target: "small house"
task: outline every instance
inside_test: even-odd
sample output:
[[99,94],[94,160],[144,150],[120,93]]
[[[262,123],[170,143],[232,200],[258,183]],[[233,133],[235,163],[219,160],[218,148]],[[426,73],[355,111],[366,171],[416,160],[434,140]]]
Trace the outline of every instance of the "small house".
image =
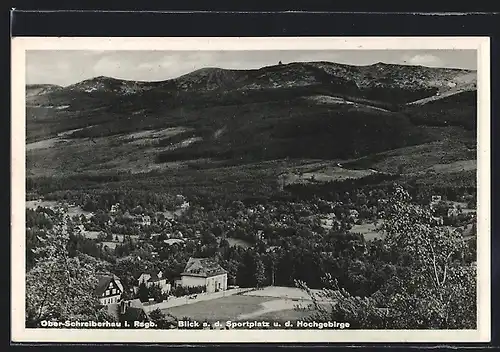
[[438,195],[433,195],[431,198],[431,203],[438,203],[438,202],[442,201],[442,196]]
[[95,290],[95,293],[99,300],[102,305],[106,305],[113,304],[119,302],[121,298],[124,291],[123,285],[121,283],[119,278],[115,275],[98,275],[98,284]]
[[432,221],[434,225],[442,226],[444,223],[443,217],[439,216],[441,217],[432,217]]
[[117,213],[120,208],[120,203],[115,203],[117,204],[112,205],[110,211],[110,213],[114,215],[115,214]]
[[352,220],[356,221],[357,220],[359,216],[359,212],[355,209],[351,209],[350,211],[349,209],[349,216]]

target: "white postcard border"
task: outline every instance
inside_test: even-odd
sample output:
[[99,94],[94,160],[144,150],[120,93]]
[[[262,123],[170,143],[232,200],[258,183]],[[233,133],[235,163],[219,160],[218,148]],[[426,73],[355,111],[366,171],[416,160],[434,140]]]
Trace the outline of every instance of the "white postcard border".
[[[11,313],[11,341],[16,342],[41,342],[70,343],[81,342],[158,343],[162,342],[179,343],[207,343],[212,342],[253,343],[276,342],[280,343],[333,342],[359,343],[382,342],[489,342],[491,332],[491,311],[490,204],[490,39],[486,37],[273,37],[259,38],[255,37],[221,38],[155,38],[39,37],[18,37],[12,39],[12,52],[11,85],[12,89],[11,144],[12,177],[11,210]],[[478,50],[478,207],[477,211],[478,229],[478,256],[477,260],[478,274],[478,330],[276,330],[135,330],[25,329],[25,144],[25,51],[30,50],[178,50],[183,51],[204,50],[387,50],[470,49]]]

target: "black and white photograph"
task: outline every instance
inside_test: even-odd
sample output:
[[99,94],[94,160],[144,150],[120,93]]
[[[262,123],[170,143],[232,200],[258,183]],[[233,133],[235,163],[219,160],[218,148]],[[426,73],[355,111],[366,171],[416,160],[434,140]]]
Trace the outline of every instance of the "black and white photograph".
[[13,40],[13,55],[20,55],[13,74],[13,176],[13,276],[13,331],[20,341],[31,338],[41,341],[168,341],[173,342],[352,341],[483,341],[489,339],[489,118],[489,81],[488,41],[480,38],[348,38],[229,39],[151,40],[131,40],[88,38],[36,38]]

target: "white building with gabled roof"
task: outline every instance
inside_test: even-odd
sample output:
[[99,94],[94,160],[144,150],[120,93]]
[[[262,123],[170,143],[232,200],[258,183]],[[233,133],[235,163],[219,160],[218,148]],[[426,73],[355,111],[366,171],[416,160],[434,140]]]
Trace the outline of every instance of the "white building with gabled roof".
[[182,274],[181,275],[180,284],[185,287],[197,287],[202,286],[206,287],[206,293],[215,292],[227,290],[227,271],[219,265],[216,261],[211,258],[195,258],[191,257],[188,261]]

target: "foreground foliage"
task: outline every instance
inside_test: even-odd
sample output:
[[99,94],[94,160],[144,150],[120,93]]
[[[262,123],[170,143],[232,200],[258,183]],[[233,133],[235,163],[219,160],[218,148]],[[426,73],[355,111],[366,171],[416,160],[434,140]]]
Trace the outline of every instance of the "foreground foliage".
[[34,266],[26,274],[26,327],[38,327],[42,320],[53,321],[63,321],[67,320],[76,321],[108,321],[112,318],[100,309],[98,300],[93,294],[98,282],[95,268],[91,262],[85,262],[76,257],[70,257],[67,248],[69,237],[68,229],[65,225],[62,213],[56,214],[57,221],[51,229],[42,234],[38,238],[40,245],[32,251],[36,257]]
[[459,233],[432,225],[432,212],[424,207],[412,204],[408,193],[402,188],[398,187],[388,202],[386,220],[380,230],[386,233],[385,246],[402,253],[400,265],[405,269],[393,273],[379,291],[368,297],[354,296],[339,286],[337,279],[330,274],[325,276],[325,288],[321,294],[333,302],[332,306],[327,308],[319,302],[304,282],[298,282],[298,285],[310,293],[319,312],[313,319],[325,320],[348,321],[352,327],[368,329],[422,329],[426,328],[437,329],[476,329],[476,267],[465,264],[464,253],[468,250]]

